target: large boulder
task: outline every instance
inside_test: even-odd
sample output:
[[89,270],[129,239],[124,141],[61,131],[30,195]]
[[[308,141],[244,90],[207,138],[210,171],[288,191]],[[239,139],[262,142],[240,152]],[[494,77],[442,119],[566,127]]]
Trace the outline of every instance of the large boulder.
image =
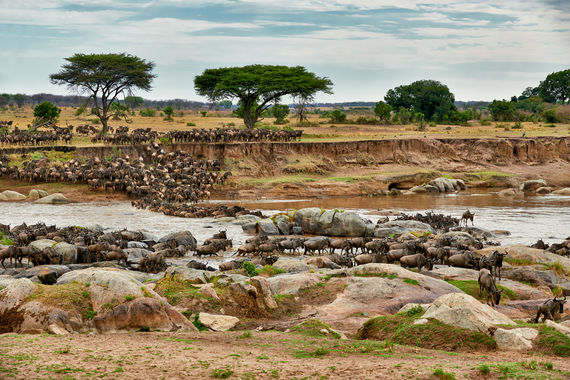
[[21,303],[25,300],[24,299],[34,292],[36,288],[35,284],[27,278],[15,279],[9,276],[0,276],[0,317],[11,311]]
[[49,239],[40,239],[32,242],[28,245],[28,249],[30,253],[30,254],[34,255],[35,254],[41,253],[45,248],[52,247],[57,243],[56,241]]
[[311,269],[306,263],[298,259],[289,259],[279,258],[272,266],[275,268],[282,270],[288,273],[294,273],[307,272]]
[[522,328],[508,329],[498,328],[494,333],[493,337],[497,344],[497,348],[500,350],[519,351],[525,351],[532,348],[532,340],[538,336],[538,330],[531,328]]
[[139,248],[127,248],[122,250],[128,255],[127,259],[127,263],[128,265],[139,264],[139,262],[151,252],[150,250]]
[[294,223],[302,228],[304,233],[313,234],[317,234],[318,228],[318,220],[322,213],[320,208],[304,208],[296,211],[294,217]]
[[260,235],[264,236],[279,235],[280,233],[279,229],[277,227],[271,219],[264,219],[257,222],[257,231]]
[[88,268],[86,269],[72,271],[64,274],[58,279],[57,284],[67,284],[75,281],[84,284],[89,284],[89,289],[93,310],[97,312],[112,305],[117,305],[122,303],[128,298],[132,297],[136,298],[143,297],[148,291],[143,291],[143,285],[125,270],[120,270],[108,268]]
[[308,273],[284,274],[268,278],[267,281],[273,294],[297,295],[302,290],[313,287],[320,282],[320,275],[306,272]]
[[61,193],[55,193],[41,198],[34,201],[35,204],[68,204],[69,200]]
[[17,192],[9,190],[7,190],[0,193],[0,201],[18,201],[26,199],[26,196]]
[[207,283],[207,279],[205,271],[200,270],[186,267],[182,266],[172,266],[167,269],[165,275],[168,276],[174,277],[181,281],[185,281],[192,284],[203,284]]
[[538,180],[529,180],[524,182],[520,185],[519,190],[525,192],[531,192],[541,187],[547,187],[547,184],[545,180],[541,179],[536,179]]
[[104,313],[98,314],[93,320],[94,325],[99,333],[110,333],[122,331],[137,331],[143,329],[153,331],[197,331],[196,327],[191,323],[179,312],[167,303],[155,298],[142,297],[123,303]]
[[221,315],[216,315],[204,312],[200,312],[198,317],[198,321],[204,325],[204,326],[213,331],[226,331],[231,329],[235,327],[239,323],[239,319],[233,316]]
[[358,214],[354,212],[347,212],[336,210],[324,210],[317,208],[306,208],[296,211],[294,218],[295,224],[301,227],[303,232],[311,234],[331,236],[363,236],[366,231],[366,221]]
[[249,312],[261,315],[266,315],[272,310],[276,309],[278,306],[274,298],[270,287],[266,279],[262,277],[257,276],[250,279],[250,283],[244,282],[238,282],[230,284],[229,289],[230,295],[235,303]]
[[377,225],[373,231],[373,236],[380,238],[385,238],[393,236],[399,236],[403,234],[413,232],[417,234],[424,234],[426,233],[435,234],[436,230],[428,224],[419,221],[411,220],[398,220],[384,223]]
[[77,262],[77,249],[74,245],[64,242],[59,242],[52,246],[53,251],[52,251],[55,256],[61,264],[71,264]]
[[466,232],[460,231],[451,231],[441,235],[441,239],[449,240],[452,245],[455,246],[462,245],[469,246],[477,243],[477,239],[476,239],[470,234]]
[[289,217],[284,215],[279,215],[274,218],[275,222],[275,224],[279,230],[280,233],[284,235],[289,235],[291,231],[291,227],[292,227]]
[[186,247],[187,250],[195,250],[197,245],[197,241],[190,231],[180,231],[178,232],[174,232],[160,238],[158,242],[161,243],[172,240],[175,240],[177,245],[178,246],[182,245]]
[[48,193],[43,190],[33,189],[29,192],[28,198],[33,201],[44,197],[48,195]]
[[71,270],[65,265],[39,265],[25,270],[14,277],[17,278],[30,278],[37,277],[41,283],[50,285],[56,282],[59,277],[65,273],[69,272]]
[[482,304],[474,298],[464,293],[450,293],[442,296],[436,299],[426,311],[422,318],[434,318],[445,324],[490,334],[495,326],[503,324],[512,325],[516,324],[511,319],[487,305]]
[[545,323],[546,326],[554,329],[559,332],[564,334],[570,338],[570,328],[561,324],[555,322],[550,320],[546,320]]
[[462,190],[466,190],[466,185],[462,180],[458,179],[449,179],[444,177],[440,177],[430,181],[430,182],[427,184],[436,188],[441,192],[450,192]]

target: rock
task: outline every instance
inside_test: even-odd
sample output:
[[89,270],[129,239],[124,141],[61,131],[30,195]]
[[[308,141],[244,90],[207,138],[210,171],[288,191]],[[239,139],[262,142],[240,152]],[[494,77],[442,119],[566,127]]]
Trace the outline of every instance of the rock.
[[18,201],[26,199],[26,196],[17,192],[8,190],[1,192],[0,195],[0,201]]
[[279,258],[273,265],[274,268],[280,269],[288,273],[308,272],[310,268],[306,263],[298,259],[287,259]]
[[34,189],[31,189],[28,195],[28,199],[32,200],[33,201],[41,198],[40,194],[39,194],[38,190]]
[[280,232],[276,225],[275,225],[271,219],[264,219],[257,222],[257,230],[256,228],[257,233],[263,236],[267,236],[278,235],[280,234]]
[[274,298],[270,287],[268,281],[263,277],[257,276],[250,279],[251,283],[257,290],[260,295],[264,305],[268,309],[276,309],[278,306]]
[[150,250],[138,248],[127,248],[122,250],[128,255],[127,260],[127,264],[130,265],[137,264],[145,257],[152,252]]
[[166,269],[166,275],[174,277],[181,281],[186,281],[191,284],[203,284],[207,283],[207,279],[204,271],[190,268],[181,266],[177,267],[173,266]]
[[393,235],[401,235],[405,233],[412,232],[422,234],[428,232],[432,234],[436,233],[435,229],[428,224],[413,220],[400,220],[398,221],[393,221],[381,224],[376,226],[373,233],[374,237],[384,238],[389,237]]
[[216,331],[227,331],[235,327],[239,323],[239,319],[235,317],[231,316],[223,315],[216,315],[203,312],[200,312],[198,318],[198,319],[203,325],[211,330]]
[[366,231],[366,222],[361,216],[354,212],[345,212],[337,210],[322,210],[318,208],[305,208],[298,210],[295,214],[294,219],[295,225],[300,226],[303,232],[316,235],[337,236],[363,236]]
[[554,190],[550,187],[539,187],[536,191],[537,194],[548,194],[552,192]]
[[410,191],[410,192],[418,194],[425,193],[429,192],[428,191],[425,186],[421,186],[421,185],[419,186],[415,186],[408,190]]
[[546,181],[541,179],[536,179],[538,180],[529,180],[522,183],[519,188],[520,191],[527,192],[535,191],[537,189],[541,187],[546,187],[547,185]]
[[469,234],[473,236],[477,239],[486,239],[484,240],[491,239],[497,239],[497,236],[492,232],[488,230],[482,228],[476,227],[467,227],[466,229]]
[[318,268],[336,269],[340,269],[342,267],[341,266],[331,261],[328,257],[320,256],[318,257],[314,257],[307,260],[306,261],[307,265],[312,265],[317,267]]
[[548,327],[550,327],[563,334],[564,334],[570,338],[570,328],[566,326],[560,324],[550,320],[546,320],[544,324]]
[[494,333],[493,337],[497,344],[497,348],[500,350],[519,351],[524,351],[532,348],[532,340],[538,336],[538,331],[531,328],[522,328],[508,329],[498,328]]
[[314,287],[318,283],[320,282],[320,276],[312,273],[299,273],[295,274],[284,274],[268,278],[267,281],[273,294],[297,295],[302,290]]
[[440,236],[441,239],[445,239],[449,240],[452,246],[464,245],[468,246],[476,244],[478,241],[473,236],[466,232],[460,231],[450,231]]
[[57,242],[53,240],[49,239],[39,239],[41,240],[36,240],[32,242],[27,246],[29,250],[32,255],[40,253],[46,248],[54,246]]
[[554,263],[558,262],[569,270],[570,270],[570,258],[564,257],[544,250],[532,248],[518,244],[513,245],[508,245],[492,247],[488,247],[480,250],[477,252],[486,256],[496,250],[502,253],[508,252],[508,257],[522,260],[534,263]]
[[136,331],[142,329],[148,329],[151,331],[198,331],[183,315],[168,304],[154,298],[142,297],[121,304],[115,307],[110,311],[102,314],[98,314],[93,320],[93,324],[99,333],[109,333],[123,331]]
[[25,270],[14,277],[17,278],[31,278],[37,276],[41,283],[49,285],[55,283],[60,276],[70,271],[69,267],[62,265],[39,265]]
[[175,232],[167,235],[159,239],[158,243],[161,243],[172,240],[175,240],[177,246],[183,245],[189,250],[195,250],[197,245],[197,241],[190,231],[178,231],[180,232]]
[[553,194],[566,196],[570,196],[570,187],[566,187],[558,190],[553,191]]
[[283,215],[279,215],[275,217],[275,224],[279,230],[281,234],[285,235],[289,235],[291,231],[291,223],[288,216]]
[[428,184],[437,188],[438,188],[439,192],[452,192],[456,190],[454,186],[454,182],[447,178],[441,177],[440,177],[430,181]]
[[86,269],[68,272],[59,277],[57,284],[66,284],[75,281],[84,284],[89,284],[89,291],[92,303],[93,310],[99,312],[104,306],[120,304],[125,301],[126,297],[134,297],[136,298],[143,297],[145,294],[141,288],[143,287],[142,283],[134,278],[128,271],[105,268],[88,268]]
[[33,282],[26,278],[14,279],[10,277],[6,278],[4,276],[0,278],[0,316],[12,310],[17,306],[24,301],[24,299],[30,295],[36,290],[36,286]]
[[464,293],[450,293],[442,296],[436,299],[426,311],[423,317],[436,319],[443,323],[485,333],[489,333],[496,325],[503,324],[515,324],[511,319],[493,309],[489,306],[481,303],[474,298]]
[[206,284],[202,286],[201,286],[198,292],[206,297],[210,298],[215,301],[220,301],[220,299],[212,285],[213,284]]
[[505,189],[500,191],[497,193],[499,197],[503,198],[514,197],[520,194],[514,189],[512,188],[508,188],[510,189]]
[[49,195],[34,201],[35,204],[68,204],[69,200],[61,193],[55,193],[50,195]]
[[303,231],[301,226],[292,226],[291,230],[291,234],[298,235],[302,235]]
[[251,312],[263,315],[267,315],[268,311],[275,309],[278,307],[270,288],[265,278],[255,277],[250,280],[250,284],[243,282],[241,282],[230,284],[229,288],[230,294],[234,302],[251,313]]
[[77,262],[77,249],[74,245],[64,242],[60,242],[53,245],[52,247],[54,256],[59,258],[59,262],[62,264],[71,264]]
[[127,244],[127,248],[131,248],[148,249],[148,245],[146,243],[139,241],[129,241]]
[[241,215],[236,217],[232,224],[239,225],[249,224],[253,223],[254,224],[258,222],[258,221],[262,219],[254,215],[248,214],[244,215]]
[[559,286],[559,281],[554,272],[545,270],[537,269],[533,266],[522,266],[520,267],[510,266],[508,267],[503,267],[501,272],[503,277],[511,279],[511,280],[528,282],[535,286],[544,285],[548,286],[552,288]]
[[304,233],[317,234],[318,226],[318,220],[321,214],[321,208],[303,208],[296,211],[294,217],[294,221],[296,225],[301,227]]

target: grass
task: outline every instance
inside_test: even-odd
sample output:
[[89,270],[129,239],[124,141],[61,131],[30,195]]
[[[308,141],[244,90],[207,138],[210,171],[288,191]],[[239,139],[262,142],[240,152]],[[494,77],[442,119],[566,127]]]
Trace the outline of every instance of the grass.
[[239,337],[238,335],[238,339],[249,339],[253,337],[253,335],[251,331],[247,331],[246,329]]
[[486,376],[493,374],[500,379],[529,379],[527,380],[541,379],[545,380],[567,378],[570,374],[569,372],[554,369],[553,363],[547,362],[538,362],[534,360],[528,361],[495,363],[482,363],[477,368],[481,374]]
[[[340,339],[341,335],[337,332],[333,330],[331,326],[319,320],[311,319],[294,326],[291,328],[291,332],[301,334],[306,336],[315,337],[331,336],[337,339]],[[328,331],[328,333],[324,333],[322,330]]]
[[524,266],[531,265],[535,264],[535,263],[529,260],[522,259],[506,256],[505,255],[504,260],[511,265],[520,266]]
[[326,178],[330,181],[337,182],[351,183],[355,183],[363,181],[371,180],[373,178],[370,176],[338,176],[336,177],[332,177]]
[[402,280],[402,281],[408,284],[415,285],[420,285],[418,281],[413,279],[405,278],[403,279]]
[[76,282],[70,282],[72,283],[59,285],[47,285],[37,284],[36,289],[31,295],[27,297],[25,301],[36,301],[44,305],[57,307],[63,310],[77,312],[82,315],[90,315],[93,311],[91,305],[91,301],[89,296],[89,292],[84,292],[88,289],[87,285]]
[[568,274],[568,272],[564,266],[559,262],[557,261],[558,262],[550,263],[542,263],[542,264],[546,269],[551,270],[560,275],[563,276]]
[[429,319],[427,323],[419,325],[414,325],[413,322],[424,314],[419,308],[415,310],[413,309],[407,312],[389,316],[381,316],[370,319],[359,329],[356,335],[357,339],[364,339],[383,340],[396,343],[432,349],[439,349],[447,351],[477,350],[482,351],[487,351],[496,349],[496,342],[490,337],[482,333],[469,330],[444,324],[436,320]]
[[570,338],[564,334],[559,332],[552,328],[544,326],[539,327],[539,335],[538,339],[535,343],[535,347],[542,352],[558,356],[565,357],[570,357]]
[[233,373],[233,371],[231,368],[227,367],[223,368],[221,368],[213,369],[211,373],[211,377],[218,378],[226,378],[230,377]]
[[438,368],[433,371],[433,375],[438,378],[444,380],[454,380],[456,379],[455,374],[448,372],[443,371],[443,369],[439,368]]
[[208,331],[208,328],[203,324],[199,321],[199,313],[196,313],[194,317],[194,320],[192,320],[193,325],[200,331]]
[[[445,280],[447,282],[463,291],[467,294],[479,300],[486,300],[486,292],[483,292],[481,297],[479,294],[479,286],[478,281],[474,280]],[[518,299],[518,294],[510,289],[507,288],[501,285],[496,285],[499,290],[503,289],[501,297],[502,300],[506,299],[510,300],[514,300]]]
[[266,177],[260,178],[243,178],[240,182],[251,185],[273,185],[285,183],[300,183],[315,182],[318,180],[316,177],[312,177],[300,175],[289,175],[285,176]]
[[176,276],[166,276],[158,281],[155,290],[159,294],[167,298],[168,302],[173,306],[178,304],[183,300],[188,298],[195,299],[203,299],[208,301],[213,304],[216,302],[211,298],[199,293],[199,288],[196,287],[188,281],[181,280]]
[[384,278],[393,279],[399,277],[395,274],[390,274],[383,272],[370,272],[364,271],[362,272],[358,272],[354,273],[355,278],[356,277],[380,277]]

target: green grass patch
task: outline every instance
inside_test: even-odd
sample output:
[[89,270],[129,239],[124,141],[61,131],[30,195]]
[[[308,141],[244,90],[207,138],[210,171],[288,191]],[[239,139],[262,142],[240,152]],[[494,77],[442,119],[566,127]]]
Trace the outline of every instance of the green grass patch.
[[199,321],[199,313],[196,313],[194,317],[194,320],[192,320],[193,325],[200,331],[208,331],[208,328]]
[[281,269],[273,267],[272,265],[265,265],[262,269],[258,271],[258,273],[259,275],[271,277],[280,274],[285,273],[285,271]]
[[477,368],[481,374],[486,375],[493,374],[500,379],[524,379],[533,380],[537,379],[546,380],[567,378],[570,374],[570,372],[555,369],[551,362],[538,362],[534,360],[529,361],[494,363],[486,363],[480,364]]
[[535,347],[542,352],[552,354],[563,357],[570,357],[570,338],[564,334],[559,332],[552,328],[544,326],[539,327],[539,336],[537,341],[535,341]]
[[[479,294],[479,286],[478,281],[474,280],[445,280],[447,282],[463,291],[473,297],[479,300],[486,300],[486,293],[484,290],[481,297]],[[518,294],[510,289],[505,287],[501,285],[497,285],[498,289],[503,291],[501,295],[501,300],[514,300],[518,299]]]
[[[331,336],[337,339],[340,339],[341,335],[337,332],[333,330],[331,326],[319,320],[311,319],[294,326],[291,328],[291,332],[313,337],[318,337]],[[325,330],[329,333],[325,333],[321,330]]]
[[384,278],[393,279],[399,277],[395,274],[391,274],[383,272],[370,272],[364,271],[362,272],[358,272],[354,273],[355,278],[356,277],[380,277]]
[[273,185],[285,183],[299,183],[316,182],[318,179],[315,177],[296,175],[298,176],[283,176],[273,177],[251,178],[246,178],[242,179],[242,182],[251,185]]
[[370,176],[339,176],[335,177],[330,177],[327,179],[334,182],[355,183],[363,181],[371,180],[373,178]]
[[490,337],[482,333],[469,330],[444,324],[436,320],[429,319],[427,323],[414,326],[413,322],[420,317],[424,312],[419,312],[403,313],[390,316],[381,316],[370,319],[359,329],[356,335],[357,339],[365,339],[382,340],[402,344],[432,349],[438,349],[448,351],[474,350],[481,351],[487,351],[496,349],[496,342]]
[[418,285],[418,286],[420,285],[418,281],[413,279],[405,278],[403,278],[402,281],[408,284],[414,285]]
[[74,281],[68,284],[56,285],[50,285],[36,284],[36,289],[31,295],[27,297],[25,301],[36,301],[47,306],[53,306],[69,312],[70,311],[77,312],[81,315],[85,315],[92,311],[91,302],[89,295],[88,288],[86,284],[79,283]]
[[443,369],[439,368],[438,368],[433,371],[433,375],[438,378],[444,380],[454,380],[456,379],[455,374],[449,372],[445,372]]
[[211,373],[211,377],[218,378],[226,378],[230,377],[233,373],[233,371],[232,369],[228,367],[223,367],[225,368],[221,368],[213,369]]
[[506,256],[505,255],[504,260],[511,265],[517,266],[521,266],[534,265],[535,263],[529,260],[522,259]]
[[565,267],[561,263],[557,261],[558,262],[550,263],[542,263],[542,264],[546,269],[551,270],[556,273],[562,276],[564,276],[568,274],[568,272]]
[[212,298],[211,298],[199,293],[199,288],[196,287],[188,281],[181,280],[176,276],[166,276],[156,283],[155,291],[159,294],[167,298],[168,302],[172,305],[177,305],[184,299],[196,299],[198,298],[210,301],[211,303],[215,303]]

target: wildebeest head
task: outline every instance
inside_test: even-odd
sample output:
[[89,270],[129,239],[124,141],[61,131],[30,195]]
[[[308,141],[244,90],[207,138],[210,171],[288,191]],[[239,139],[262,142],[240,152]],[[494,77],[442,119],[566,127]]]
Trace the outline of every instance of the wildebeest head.
[[566,297],[559,299],[555,297],[554,300],[557,304],[558,303],[560,308],[559,311],[562,315],[563,312],[564,304],[567,302]]
[[501,293],[502,293],[504,289],[502,289],[498,290],[498,291],[494,293],[495,300],[495,304],[498,305],[500,303]]

